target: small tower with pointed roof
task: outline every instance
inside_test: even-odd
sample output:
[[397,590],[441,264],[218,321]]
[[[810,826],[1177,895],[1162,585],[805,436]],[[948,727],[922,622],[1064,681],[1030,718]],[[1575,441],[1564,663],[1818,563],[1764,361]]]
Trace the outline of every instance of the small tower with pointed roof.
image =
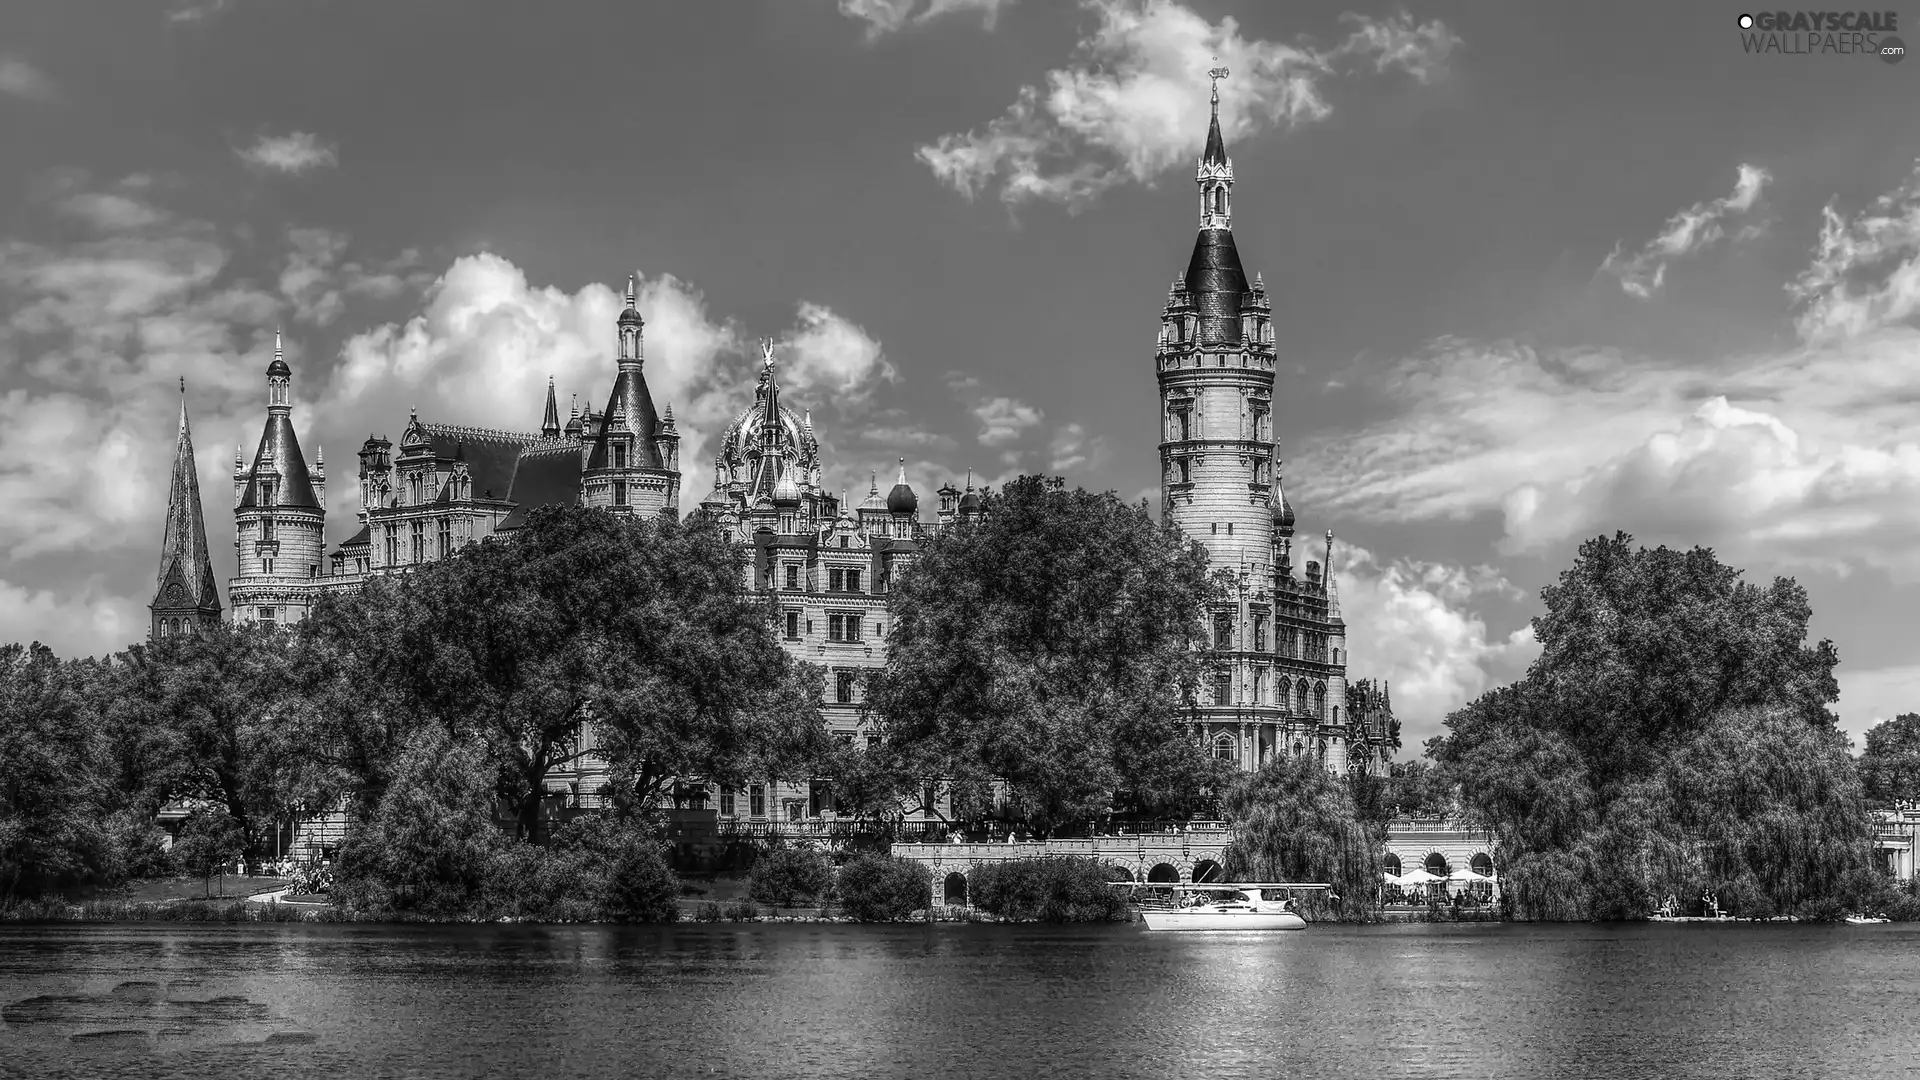
[[550,374],[546,397],[541,432],[542,437],[549,439],[561,438],[562,428],[558,412],[554,378]]
[[324,496],[325,473],[317,462],[310,468],[300,448],[292,419],[291,370],[285,359],[280,332],[276,330],[273,359],[267,370],[267,418],[253,462],[236,472],[236,551],[238,572],[228,587],[235,621],[282,625],[303,619],[312,603],[323,569],[325,509]]
[[629,275],[625,306],[617,321],[617,373],[604,416],[596,423],[589,415],[583,434],[589,441],[582,481],[582,504],[624,513],[678,517],[679,472],[677,458],[678,437],[669,415],[664,421],[656,412],[644,375],[644,321],[637,309],[637,276]]
[[188,416],[184,377],[180,383],[181,396],[176,447],[155,597],[150,607],[151,615],[150,639],[198,632],[220,623],[221,606],[205,531],[205,522]]

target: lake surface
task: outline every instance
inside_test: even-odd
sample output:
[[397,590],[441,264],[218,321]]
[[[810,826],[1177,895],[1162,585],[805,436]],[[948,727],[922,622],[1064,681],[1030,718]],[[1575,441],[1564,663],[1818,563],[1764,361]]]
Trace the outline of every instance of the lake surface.
[[1041,1077],[1548,1077],[1619,1078],[1907,1076],[1920,1074],[1920,927],[1407,925],[1357,928],[1319,926],[1294,934],[1148,934],[1136,927],[689,925],[674,927],[401,927],[247,924],[236,926],[0,926],[0,1076],[465,1077],[912,1077],[916,1080]]

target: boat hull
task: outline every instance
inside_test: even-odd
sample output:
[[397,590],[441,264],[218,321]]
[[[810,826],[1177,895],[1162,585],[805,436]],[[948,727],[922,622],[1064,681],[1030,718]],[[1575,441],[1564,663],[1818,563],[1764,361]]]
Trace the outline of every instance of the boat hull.
[[1148,929],[1156,931],[1254,931],[1302,930],[1308,924],[1299,914],[1292,912],[1224,912],[1156,911],[1149,910],[1140,912]]

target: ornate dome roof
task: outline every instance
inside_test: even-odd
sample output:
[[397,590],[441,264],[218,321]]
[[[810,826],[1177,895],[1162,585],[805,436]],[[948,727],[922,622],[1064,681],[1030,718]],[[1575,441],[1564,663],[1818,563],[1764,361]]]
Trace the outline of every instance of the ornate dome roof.
[[917,496],[907,482],[903,457],[901,461],[898,479],[886,498],[887,509],[891,512],[899,514],[909,514],[917,512]]
[[963,495],[958,505],[959,512],[963,513],[978,512],[982,507],[982,498],[978,492],[969,487]]
[[801,500],[801,493],[791,471],[785,471],[776,482],[772,494],[774,505],[783,507],[797,507]]
[[1295,524],[1296,519],[1294,510],[1283,492],[1279,504],[1272,510],[1272,520],[1275,525],[1284,529],[1291,529]]

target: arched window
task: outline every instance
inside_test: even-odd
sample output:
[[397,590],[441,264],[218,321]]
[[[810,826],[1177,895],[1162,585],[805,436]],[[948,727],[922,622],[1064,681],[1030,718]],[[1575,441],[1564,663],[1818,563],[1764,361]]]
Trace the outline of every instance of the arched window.
[[1326,716],[1326,687],[1322,684],[1315,687],[1315,702],[1314,717],[1325,720]]
[[1439,877],[1444,877],[1451,873],[1450,864],[1444,855],[1435,852],[1429,854],[1424,861],[1424,870]]
[[1386,872],[1397,877],[1401,874],[1401,862],[1397,854],[1387,853],[1383,860],[1383,866]]
[[1275,696],[1276,703],[1283,709],[1287,708],[1291,702],[1291,683],[1289,679],[1282,677],[1276,681]]
[[1232,761],[1237,757],[1234,737],[1226,733],[1221,733],[1215,738],[1213,746],[1213,755],[1216,759]]
[[1224,188],[1220,186],[1216,186],[1211,190],[1212,204],[1212,212],[1216,214],[1224,213]]
[[1305,681],[1301,681],[1297,686],[1297,711],[1301,714],[1308,714],[1309,688]]

